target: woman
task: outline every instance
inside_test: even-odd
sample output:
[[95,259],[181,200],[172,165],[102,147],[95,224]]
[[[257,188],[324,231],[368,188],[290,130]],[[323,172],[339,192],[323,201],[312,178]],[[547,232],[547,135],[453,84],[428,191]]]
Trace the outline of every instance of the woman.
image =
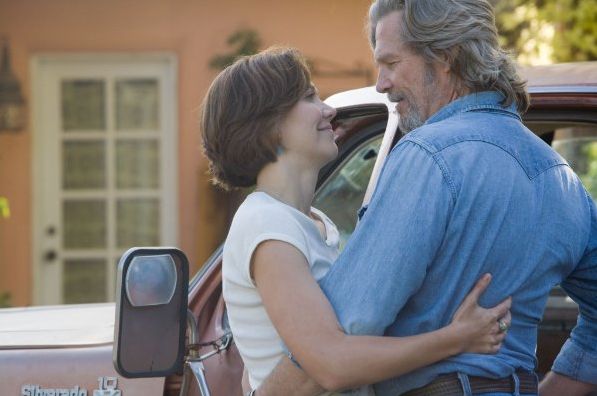
[[[310,73],[302,56],[294,49],[270,49],[259,54],[241,59],[225,70],[214,80],[204,101],[202,119],[203,144],[215,181],[226,187],[257,187],[242,204],[235,215],[224,248],[223,291],[232,330],[248,374],[251,388],[258,387],[284,354],[283,342],[310,377],[329,390],[352,388],[390,378],[463,352],[496,353],[505,335],[498,330],[497,319],[508,315],[509,299],[488,311],[477,306],[477,299],[489,281],[489,276],[483,277],[461,306],[450,325],[430,333],[405,338],[387,337],[347,336],[342,332],[333,310],[316,282],[325,275],[338,253],[338,233],[330,219],[311,205],[319,170],[338,154],[331,123],[336,111],[322,102],[310,80]],[[371,391],[363,387],[363,395]]]

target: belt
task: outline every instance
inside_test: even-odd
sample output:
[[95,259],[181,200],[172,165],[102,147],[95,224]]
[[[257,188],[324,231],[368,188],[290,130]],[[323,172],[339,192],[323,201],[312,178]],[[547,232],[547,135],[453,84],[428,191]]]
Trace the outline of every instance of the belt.
[[[462,385],[456,373],[438,376],[434,381],[423,387],[411,390],[403,394],[403,396],[454,396],[463,395],[463,390]],[[493,379],[482,377],[472,376],[468,376],[472,394],[499,392],[508,393],[513,393],[515,390],[514,380],[512,376],[499,379]],[[536,374],[524,371],[516,371],[519,381],[519,393],[524,394],[538,394],[538,384]]]

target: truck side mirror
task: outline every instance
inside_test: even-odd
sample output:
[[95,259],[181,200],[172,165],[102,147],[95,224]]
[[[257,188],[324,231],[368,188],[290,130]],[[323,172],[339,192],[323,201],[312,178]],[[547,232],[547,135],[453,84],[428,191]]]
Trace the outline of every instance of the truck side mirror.
[[115,333],[113,356],[113,363],[117,372],[126,378],[153,377],[160,377],[183,372],[185,352],[185,338],[187,322],[188,282],[188,261],[183,252],[175,248],[143,248],[130,248],[120,259],[117,272]]

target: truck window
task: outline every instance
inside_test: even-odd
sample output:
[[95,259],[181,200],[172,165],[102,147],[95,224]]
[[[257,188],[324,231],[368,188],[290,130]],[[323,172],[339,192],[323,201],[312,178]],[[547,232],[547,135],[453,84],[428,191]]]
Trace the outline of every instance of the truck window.
[[382,134],[366,141],[353,151],[317,191],[314,201],[313,206],[321,210],[328,215],[337,226],[340,234],[340,249],[342,250],[347,240],[353,232],[356,225],[357,213],[363,201],[365,193],[382,140]]
[[595,200],[597,197],[597,126],[577,125],[575,126],[561,127],[555,129],[552,143],[552,147],[567,160],[579,177],[587,190]]

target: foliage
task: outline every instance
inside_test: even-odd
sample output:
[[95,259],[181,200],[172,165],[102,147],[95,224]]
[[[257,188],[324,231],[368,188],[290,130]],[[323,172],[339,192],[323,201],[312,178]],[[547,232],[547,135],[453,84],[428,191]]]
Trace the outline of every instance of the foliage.
[[586,157],[587,161],[586,168],[586,173],[578,174],[585,187],[594,199],[597,199],[597,142],[592,142],[589,144],[585,144],[583,148],[583,153]]
[[235,32],[230,35],[227,40],[227,44],[230,46],[235,47],[231,53],[215,55],[210,61],[209,66],[214,69],[222,70],[231,64],[237,59],[242,56],[251,55],[257,53],[261,45],[261,40],[258,33],[256,31],[249,29],[243,29]]
[[4,308],[11,307],[11,297],[10,293],[6,292],[0,292],[0,308]]
[[555,62],[597,60],[597,1],[591,0],[491,0],[495,7],[496,17],[496,22],[502,41],[502,45],[513,50],[519,57],[520,63]]
[[6,218],[10,217],[10,213],[9,204],[7,198],[0,196],[0,218]]

